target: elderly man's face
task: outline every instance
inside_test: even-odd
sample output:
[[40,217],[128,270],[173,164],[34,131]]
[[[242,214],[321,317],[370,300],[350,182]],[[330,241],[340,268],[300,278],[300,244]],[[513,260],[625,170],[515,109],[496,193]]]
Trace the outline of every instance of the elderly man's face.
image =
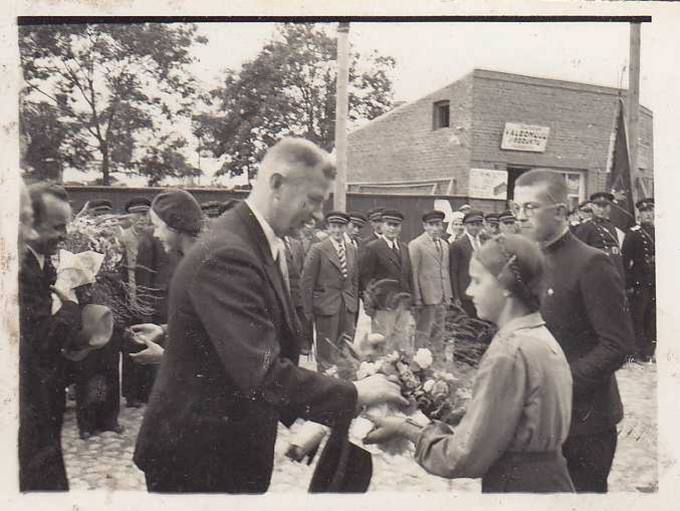
[[48,256],[56,254],[60,243],[65,241],[67,234],[67,226],[71,217],[71,208],[68,203],[49,194],[45,194],[42,199],[44,208],[43,214],[39,223],[35,224],[35,230],[37,233],[37,237],[28,243],[39,253]]
[[34,228],[34,216],[33,209],[30,197],[26,187],[22,184],[20,192],[20,213],[19,220],[18,243],[18,250],[19,258],[23,257],[26,251],[26,244],[30,241],[37,239],[38,235]]
[[279,236],[286,235],[291,235],[301,229],[310,221],[319,222],[323,219],[322,208],[325,200],[329,194],[333,180],[326,177],[321,170],[317,169],[305,171],[301,169],[297,171],[293,171],[286,176],[279,176],[282,180],[278,190],[274,190],[275,195],[274,208],[274,222],[272,226]]

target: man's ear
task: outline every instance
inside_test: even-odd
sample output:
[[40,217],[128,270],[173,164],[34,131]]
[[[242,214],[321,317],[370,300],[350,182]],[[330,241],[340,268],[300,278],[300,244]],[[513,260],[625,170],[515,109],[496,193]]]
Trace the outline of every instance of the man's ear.
[[278,191],[282,185],[285,180],[283,176],[281,174],[277,173],[273,173],[270,177],[270,189],[273,190]]

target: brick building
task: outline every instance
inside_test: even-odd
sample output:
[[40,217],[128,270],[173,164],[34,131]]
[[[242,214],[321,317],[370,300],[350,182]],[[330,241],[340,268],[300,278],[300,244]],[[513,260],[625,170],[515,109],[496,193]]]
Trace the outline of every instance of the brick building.
[[[611,165],[619,97],[625,98],[627,91],[601,86],[476,69],[459,80],[423,98],[397,107],[349,134],[349,191],[398,194],[413,193],[467,197],[471,199],[496,199],[501,207],[505,198],[511,198],[514,181],[521,173],[533,168],[547,168],[564,173],[568,181],[573,204],[604,188]],[[641,179],[651,196],[653,187],[653,142],[652,111],[640,106],[639,168]]]

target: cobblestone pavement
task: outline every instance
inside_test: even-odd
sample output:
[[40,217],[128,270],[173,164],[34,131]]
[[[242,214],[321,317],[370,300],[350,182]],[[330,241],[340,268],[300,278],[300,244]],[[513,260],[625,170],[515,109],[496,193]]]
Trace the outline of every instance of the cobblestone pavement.
[[[657,486],[656,452],[656,367],[651,364],[639,365],[631,364],[619,371],[618,378],[625,409],[625,418],[619,426],[619,438],[617,452],[610,478],[610,491],[627,491],[654,492]],[[63,444],[70,485],[73,490],[94,489],[145,490],[144,475],[133,465],[132,458],[135,440],[142,418],[144,409],[121,408],[120,423],[127,429],[121,434],[107,432],[83,441],[78,435],[73,404],[70,403],[65,418]],[[381,453],[374,457],[374,474],[370,490],[385,491],[436,491],[479,492],[480,484],[475,480],[460,480],[450,481],[425,473],[408,455],[392,456]],[[270,492],[305,492],[314,467],[289,461],[284,455],[291,432],[281,425],[276,448],[275,467]]]

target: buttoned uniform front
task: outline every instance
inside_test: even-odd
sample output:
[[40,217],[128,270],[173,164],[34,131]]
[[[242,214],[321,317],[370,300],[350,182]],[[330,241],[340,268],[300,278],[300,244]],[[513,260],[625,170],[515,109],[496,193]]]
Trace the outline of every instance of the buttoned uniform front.
[[648,359],[654,355],[656,340],[656,290],[655,267],[655,234],[654,225],[650,223],[642,223],[631,228],[626,234],[622,248],[623,261],[626,279],[626,288],[630,290],[631,314],[636,337],[637,351],[638,356],[643,359]]
[[605,492],[616,443],[616,425],[623,418],[623,409],[615,374],[634,350],[633,333],[622,279],[615,265],[605,253],[581,242],[565,228],[565,232],[543,249],[546,260],[541,296],[541,313],[548,327],[562,348],[571,367],[574,388],[571,429],[563,450],[577,491]]
[[410,242],[408,246],[413,276],[413,294],[414,302],[419,308],[416,314],[416,347],[428,347],[433,344],[438,346],[443,335],[446,307],[452,296],[449,263],[449,244],[441,239],[434,239],[425,232]]
[[623,264],[617,231],[613,223],[608,219],[597,217],[593,217],[590,221],[582,223],[576,228],[574,232],[577,237],[586,244],[603,251],[608,255],[619,271],[622,277],[624,276],[623,268]]
[[[412,269],[407,245],[399,240],[390,241],[385,238],[381,237],[366,244],[360,263],[359,281],[361,290],[365,290],[370,282],[385,279],[392,279],[399,282],[400,292],[412,293]],[[396,245],[398,254],[395,252],[394,245]]]
[[[338,243],[330,237],[311,248],[304,265],[301,280],[301,288],[304,314],[309,319],[314,319],[316,328],[317,358],[323,368],[332,365],[332,361],[328,346],[321,340],[326,339],[335,344],[344,333],[353,339],[355,326],[354,318],[358,308],[358,277],[357,250],[352,244],[342,242]],[[346,262],[346,274],[344,276],[338,250],[344,250]]]
[[482,491],[486,493],[497,492],[565,492],[574,491],[565,462],[560,450],[569,430],[572,401],[572,379],[565,355],[537,312],[511,320],[498,331],[480,362],[473,388],[472,397],[462,421],[453,431],[441,422],[436,422],[423,430],[417,440],[415,456],[418,463],[431,473],[450,478],[482,478]]
[[274,260],[270,241],[265,233],[265,226],[247,202],[240,204],[217,219],[180,262],[171,283],[167,345],[136,444],[134,461],[145,473],[148,485],[160,491],[183,492],[261,493],[267,490],[271,477],[278,420],[290,425],[298,416],[331,426],[347,423],[354,415],[358,393],[353,384],[297,367],[300,345],[300,329],[282,276]]
[[[449,255],[449,264],[450,280],[452,288],[452,299],[460,301],[461,306],[470,317],[477,318],[477,313],[471,298],[466,292],[470,282],[469,269],[470,261],[475,250],[471,236],[466,232],[462,237],[451,244]],[[480,245],[479,236],[476,240],[477,245]]]

